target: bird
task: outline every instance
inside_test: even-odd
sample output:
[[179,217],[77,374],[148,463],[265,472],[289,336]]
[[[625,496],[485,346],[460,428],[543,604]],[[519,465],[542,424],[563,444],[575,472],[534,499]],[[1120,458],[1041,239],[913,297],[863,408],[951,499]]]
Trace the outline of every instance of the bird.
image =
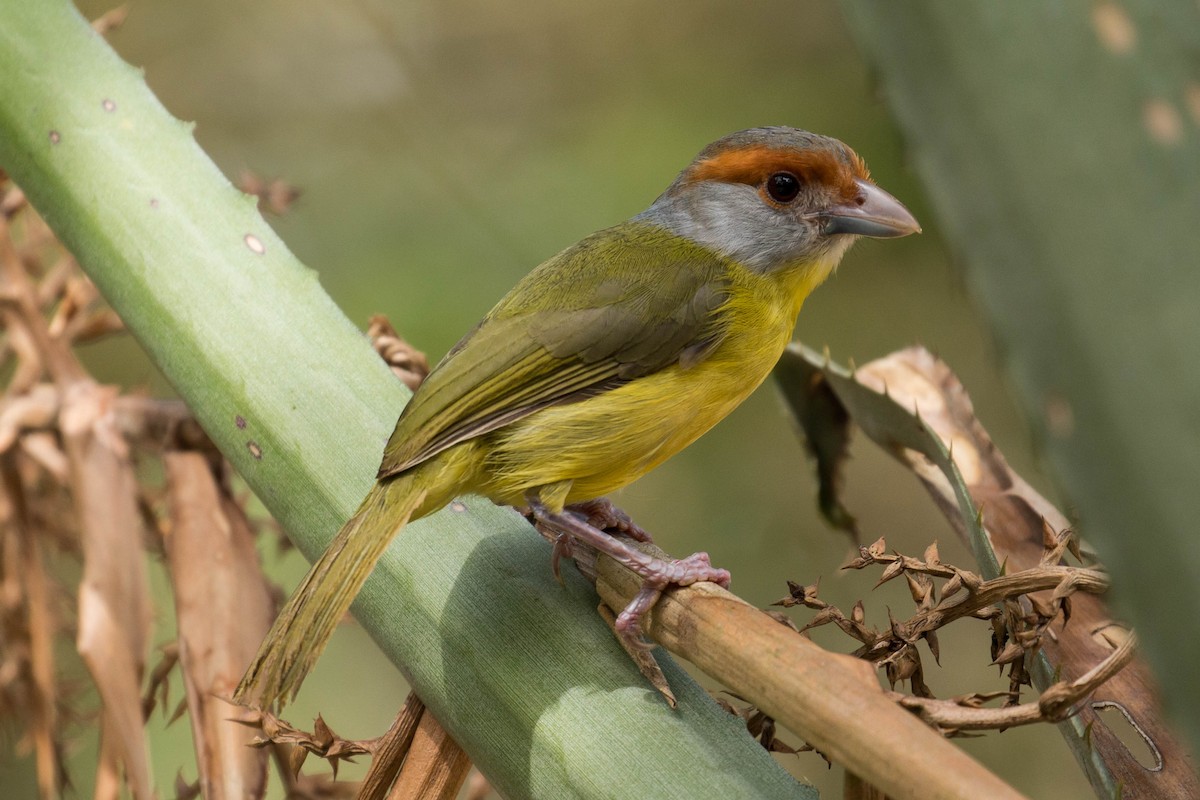
[[537,525],[557,537],[553,567],[573,542],[585,542],[630,568],[643,579],[642,590],[616,620],[618,634],[641,644],[639,620],[665,588],[708,580],[728,587],[729,572],[713,567],[703,552],[676,561],[654,558],[600,529],[606,519],[641,539],[643,531],[601,498],[627,485],[690,444],[733,410],[765,379],[787,346],[804,299],[833,272],[849,247],[860,237],[891,238],[917,233],[921,227],[904,205],[873,182],[863,159],[840,140],[790,127],[772,126],[734,132],[705,147],[648,208],[620,224],[591,234],[534,268],[441,359],[404,407],[386,447],[374,486],[285,604],[234,694],[234,702],[261,707],[280,706],[293,697],[387,545],[406,523],[436,511],[461,494],[483,495],[496,503],[529,509]]

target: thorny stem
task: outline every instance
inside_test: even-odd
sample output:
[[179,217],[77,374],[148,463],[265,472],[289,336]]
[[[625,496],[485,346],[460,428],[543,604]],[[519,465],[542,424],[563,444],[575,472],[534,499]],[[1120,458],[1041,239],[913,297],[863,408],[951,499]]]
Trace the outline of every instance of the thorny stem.
[[1001,729],[1042,722],[1058,722],[1074,713],[1077,706],[1133,659],[1135,652],[1135,638],[1131,633],[1111,654],[1087,673],[1074,681],[1057,683],[1047,688],[1036,701],[1002,708],[985,708],[975,705],[987,698],[977,695],[945,700],[917,697],[896,692],[889,693],[902,706],[913,711],[926,721],[944,730],[953,732]]
[[915,635],[940,628],[953,621],[971,615],[1014,596],[1064,587],[1073,590],[1100,593],[1106,592],[1110,584],[1107,576],[1098,570],[1065,566],[1043,566],[1025,570],[984,582],[973,590],[968,588],[967,594],[943,599],[936,607],[917,613],[909,622]]
[[[884,539],[859,549],[859,556],[844,568],[859,569],[878,564],[885,567],[876,587],[904,574],[918,609],[910,619],[900,622],[892,620],[887,630],[879,632],[865,625],[860,602],[850,617],[818,598],[818,586],[790,585],[790,595],[777,603],[785,607],[800,604],[820,612],[803,630],[832,622],[863,645],[854,655],[886,668],[891,683],[910,678],[914,695],[892,692],[893,699],[950,735],[965,730],[1000,729],[1043,721],[1059,721],[1074,713],[1079,702],[1133,659],[1133,647],[1131,634],[1102,663],[1071,683],[1059,682],[1047,688],[1035,703],[1015,704],[1021,684],[1028,682],[1023,657],[1038,648],[1052,621],[1069,610],[1064,601],[1076,591],[1100,593],[1108,588],[1108,577],[1099,570],[1067,566],[1059,563],[1064,551],[1075,547],[1073,533],[1046,533],[1041,564],[987,581],[972,572],[939,561],[936,544],[928,547],[923,560],[898,553],[887,553]],[[936,630],[967,615],[993,620],[993,662],[1010,665],[1010,690],[942,700],[933,699],[924,683],[915,646],[923,637],[937,656]],[[997,709],[982,707],[986,701],[1004,696],[1011,705]],[[940,603],[931,578],[944,578]],[[1049,604],[1035,595],[1053,590]]]

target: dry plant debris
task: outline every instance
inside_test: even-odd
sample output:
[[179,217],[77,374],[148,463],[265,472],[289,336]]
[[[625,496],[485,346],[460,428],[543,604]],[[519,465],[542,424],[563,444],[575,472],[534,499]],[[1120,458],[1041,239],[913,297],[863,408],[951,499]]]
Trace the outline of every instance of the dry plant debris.
[[378,800],[385,797],[404,764],[425,709],[424,704],[415,693],[411,693],[387,732],[379,739],[374,751],[371,766],[360,787],[360,800]]
[[[883,566],[883,580],[904,575],[918,609],[916,616],[881,633],[867,628],[860,609],[846,614],[824,608],[814,587],[792,586],[787,602],[815,608],[818,622],[833,623],[859,641],[861,654],[872,653],[894,679],[910,679],[914,695],[894,695],[898,701],[944,731],[961,732],[1070,717],[1059,727],[1096,791],[1103,796],[1200,797],[1200,784],[1189,756],[1163,719],[1153,676],[1147,665],[1133,654],[1133,635],[1114,622],[1101,596],[1103,573],[1064,565],[1067,553],[1082,561],[1080,548],[1065,516],[1011,468],[975,415],[968,393],[947,365],[922,348],[903,349],[856,369],[842,370],[823,355],[793,344],[775,372],[787,399],[806,434],[822,485],[821,509],[832,523],[856,535],[851,514],[840,504],[840,467],[845,459],[852,424],[916,475],[957,533],[981,558],[980,575],[947,567],[932,550],[921,560],[889,552],[882,541],[861,550],[853,568]],[[992,661],[1009,671],[1009,690],[946,700],[927,698],[916,643],[924,638],[936,657],[937,616],[984,616],[993,627]],[[1115,708],[1149,750],[1148,758],[1131,749],[1098,711]],[[1018,691],[1031,681],[1042,691],[1037,703],[1018,704]],[[993,594],[990,610],[976,598],[980,588]],[[1004,699],[1002,708],[982,708],[987,701]]]
[[[338,736],[319,715],[311,732],[302,731],[267,711],[246,711],[237,721],[262,733],[250,743],[256,748],[271,748],[279,761],[287,766],[285,778],[289,797],[313,798],[351,794],[362,800],[404,799],[418,797],[428,800],[450,800],[458,795],[471,765],[466,755],[441,727],[415,694],[410,694],[388,731],[380,737],[368,740],[351,740]],[[360,785],[336,781],[339,763],[350,762],[358,755],[371,755],[371,769]],[[319,776],[302,776],[299,771],[310,753],[327,761],[332,767],[334,781]]]
[[740,703],[736,704],[719,695],[714,695],[713,699],[727,712],[743,720],[750,735],[762,744],[766,750],[787,755],[810,751],[817,752],[829,763],[826,757],[807,744],[797,748],[778,738],[775,719],[746,701],[735,693],[726,691],[725,693]]
[[369,320],[367,333],[375,350],[398,378],[411,390],[415,390],[431,371],[425,354],[417,350],[397,333],[391,323],[382,315],[374,315]]
[[260,212],[281,216],[289,212],[302,193],[299,188],[280,178],[266,179],[252,170],[246,169],[239,174],[236,185],[242,191],[257,198]]
[[[57,706],[55,639],[74,633],[78,655],[86,666],[102,700],[99,724],[102,733],[96,786],[102,797],[125,781],[135,797],[151,797],[152,789],[145,741],[140,690],[150,632],[151,613],[142,540],[142,516],[129,443],[116,425],[117,391],[92,381],[71,348],[114,331],[112,314],[99,306],[96,290],[75,270],[72,259],[57,248],[48,229],[30,212],[20,192],[7,183],[0,190],[0,314],[5,336],[0,362],[12,375],[0,404],[6,513],[2,530],[6,595],[3,651],[9,666],[4,695],[30,698],[21,709],[36,752],[40,795],[56,797],[64,782],[61,753],[64,737]],[[84,562],[73,632],[55,608],[53,574],[45,548],[52,543],[65,543],[64,551]]]
[[250,744],[257,748],[265,748],[272,745],[289,745],[288,766],[293,778],[299,777],[301,768],[310,753],[330,763],[335,780],[340,762],[353,763],[354,756],[374,753],[376,740],[350,740],[336,735],[319,714],[315,720],[312,732],[305,732],[266,711],[251,711],[236,719],[239,723],[262,731],[262,735],[251,740]]
[[170,573],[178,631],[176,649],[185,679],[186,698],[204,797],[259,797],[265,792],[267,764],[262,756],[245,746],[251,742],[245,730],[229,724],[229,707],[217,698],[230,695],[276,612],[272,591],[262,573],[256,550],[254,529],[243,508],[221,487],[225,462],[194,451],[170,451],[163,456],[167,479],[169,515],[163,528],[166,558]]
[[[14,185],[0,172],[0,366],[7,380],[0,402],[0,714],[21,726],[18,751],[33,753],[40,798],[57,798],[69,784],[63,755],[85,728],[99,729],[101,744],[94,782],[96,797],[153,798],[145,723],[158,708],[171,722],[188,715],[197,763],[180,771],[172,790],[175,797],[254,798],[266,793],[268,756],[274,754],[290,797],[349,797],[359,792],[357,782],[336,781],[337,766],[395,733],[364,743],[337,737],[319,717],[312,733],[302,732],[282,721],[225,703],[273,618],[279,593],[263,575],[255,541],[265,533],[286,544],[274,520],[252,518],[246,511],[249,493],[235,494],[230,468],[181,402],[125,393],[92,379],[74,349],[122,331],[122,324]],[[179,638],[160,646],[154,665],[148,663],[154,614],[147,582],[148,557],[166,562]],[[376,348],[403,379],[416,383],[429,370],[424,356],[405,343],[382,317],[371,321]],[[426,769],[464,779],[469,762],[427,713],[417,715],[409,729],[409,742],[421,723],[440,741],[440,758],[426,759]],[[59,644],[72,639],[102,702],[98,712],[81,708],[81,684]],[[298,774],[306,754],[315,753],[333,764],[334,777]],[[182,678],[183,696],[173,706],[169,684],[176,673]],[[82,564],[82,581],[71,586],[71,561]],[[272,182],[263,191],[295,197]],[[105,26],[119,24],[120,15],[110,15]]]
[[[887,551],[884,539],[860,548],[858,556],[843,568],[856,570],[884,567],[876,586],[903,576],[917,611],[905,621],[890,617],[886,629],[867,626],[862,601],[856,602],[849,615],[819,598],[817,585],[789,584],[789,594],[775,604],[784,607],[802,605],[818,612],[800,631],[833,624],[860,644],[853,654],[883,669],[894,691],[897,682],[909,681],[914,697],[894,693],[898,702],[917,713],[948,735],[1041,722],[1058,722],[1073,713],[1101,683],[1126,664],[1132,656],[1132,635],[1083,680],[1054,683],[1036,703],[1020,704],[1021,687],[1032,684],[1026,665],[1047,637],[1054,637],[1054,623],[1068,624],[1072,596],[1077,592],[1101,593],[1109,587],[1107,577],[1097,570],[1060,564],[1064,552],[1076,549],[1076,539],[1070,531],[1048,537],[1042,565],[991,580],[941,561],[935,544],[929,547],[921,559]],[[936,661],[939,657],[937,630],[964,617],[986,621],[991,629],[991,663],[1008,670],[1009,688],[1004,691],[976,693],[943,701],[936,700],[924,680],[925,670],[918,644],[923,640]],[[1001,708],[988,708],[985,703],[1002,698]]]

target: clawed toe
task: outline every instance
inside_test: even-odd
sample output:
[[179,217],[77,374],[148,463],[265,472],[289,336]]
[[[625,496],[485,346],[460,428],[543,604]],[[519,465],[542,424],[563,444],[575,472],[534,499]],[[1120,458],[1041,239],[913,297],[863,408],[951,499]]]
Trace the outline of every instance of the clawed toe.
[[629,515],[606,498],[595,499],[570,505],[567,509],[583,517],[586,523],[599,530],[613,530],[626,535],[640,542],[649,543],[653,541],[649,533],[636,524]]
[[628,644],[645,649],[648,645],[641,640],[640,618],[656,604],[665,589],[674,586],[688,586],[697,582],[710,581],[724,588],[730,585],[730,573],[726,570],[713,567],[707,553],[699,552],[679,560],[665,560],[644,552],[617,538],[611,536],[584,521],[581,516],[597,508],[612,514],[611,504],[602,500],[576,506],[568,513],[550,511],[537,496],[530,496],[530,505],[538,528],[554,542],[552,564],[557,577],[561,556],[570,555],[574,541],[585,544],[610,557],[642,578],[641,589],[616,619],[615,626],[618,633]]
[[642,573],[644,578],[642,586],[638,593],[617,618],[615,628],[632,645],[648,650],[654,646],[641,638],[640,624],[641,617],[653,608],[665,590],[674,586],[688,586],[698,582],[710,581],[728,589],[731,577],[727,570],[713,567],[706,552],[699,552],[682,559],[667,561],[657,561],[657,565],[648,565]]
[[680,572],[680,577],[671,581],[673,585],[685,586],[693,583],[706,581],[714,583],[725,589],[729,588],[732,576],[728,570],[713,567],[707,552],[697,552],[686,558],[671,562],[669,564]]
[[661,594],[662,589],[644,584],[642,589],[618,616],[614,625],[615,630],[628,647],[642,651],[652,650],[656,645],[652,642],[646,640],[642,635],[640,621],[643,614],[651,609]]
[[572,553],[571,540],[570,536],[564,533],[559,533],[554,536],[551,558],[552,571],[556,580],[560,585],[564,583],[560,569],[561,559],[565,557],[568,558],[572,557]]

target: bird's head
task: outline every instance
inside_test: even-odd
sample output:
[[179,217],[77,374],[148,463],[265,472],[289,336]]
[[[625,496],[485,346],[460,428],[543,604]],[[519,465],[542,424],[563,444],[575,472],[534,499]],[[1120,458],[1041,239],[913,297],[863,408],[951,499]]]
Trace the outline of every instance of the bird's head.
[[840,141],[789,127],[762,127],[734,133],[708,145],[639,219],[661,225],[760,272],[770,272],[800,264],[822,265],[825,272],[831,271],[850,244],[860,236],[885,238],[905,236],[920,231],[918,222],[900,202],[872,182],[866,165],[856,153]]

